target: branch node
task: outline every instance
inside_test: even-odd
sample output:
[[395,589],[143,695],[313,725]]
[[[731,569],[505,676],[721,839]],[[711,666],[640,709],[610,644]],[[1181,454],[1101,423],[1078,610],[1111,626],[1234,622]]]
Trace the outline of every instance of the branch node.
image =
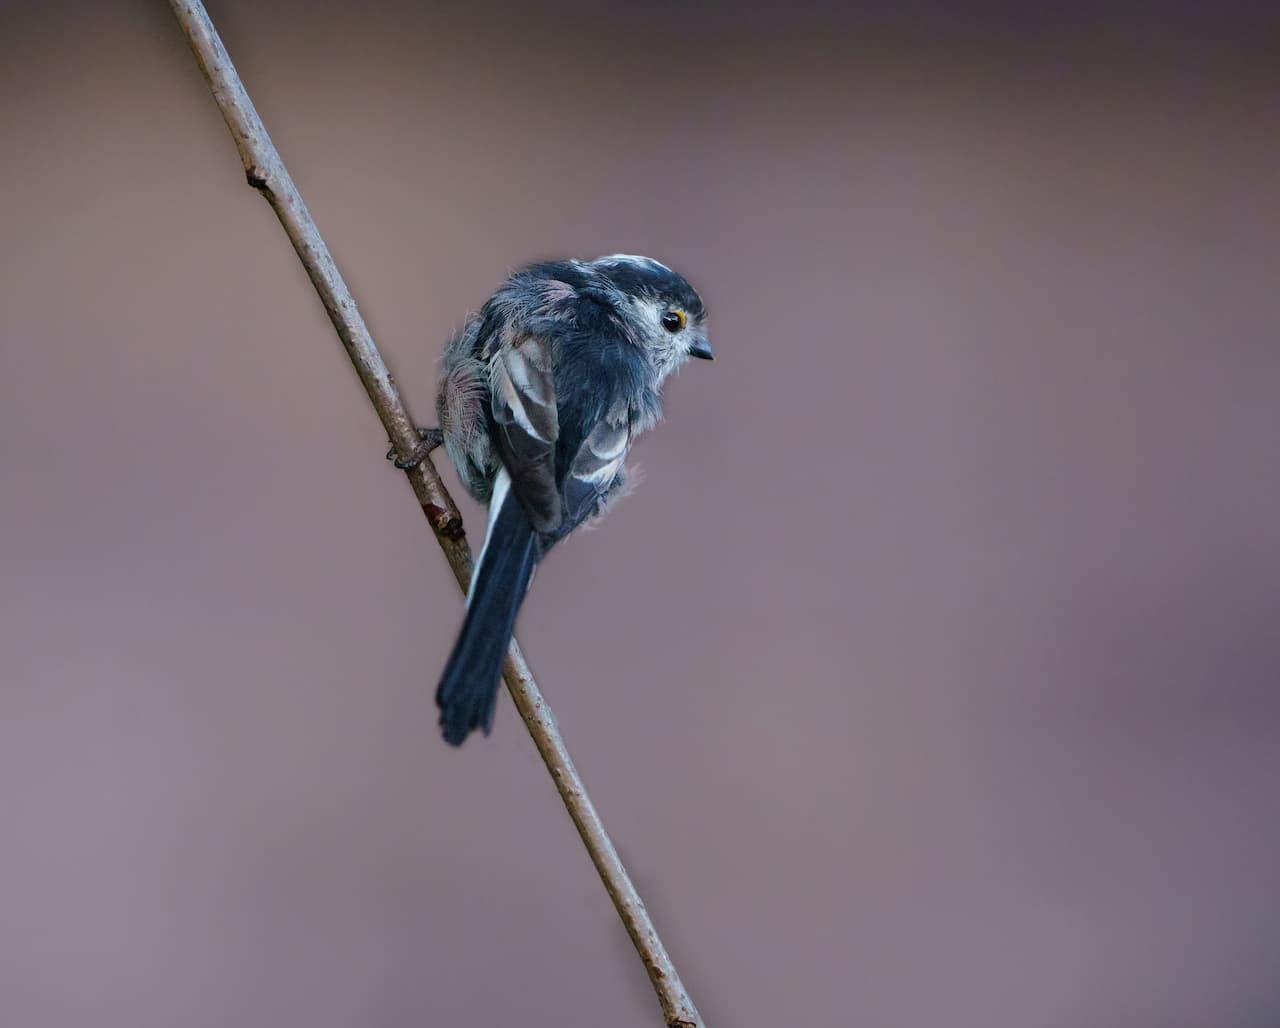
[[246,168],[246,179],[248,184],[255,189],[261,192],[266,192],[268,184],[265,172],[255,164]]
[[466,537],[462,519],[456,512],[452,512],[433,504],[423,504],[423,510],[436,534],[453,541],[458,541]]

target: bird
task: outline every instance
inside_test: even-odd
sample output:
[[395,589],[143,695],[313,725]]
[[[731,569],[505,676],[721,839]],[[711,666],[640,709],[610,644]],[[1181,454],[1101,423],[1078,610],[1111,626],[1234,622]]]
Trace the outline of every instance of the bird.
[[487,737],[492,729],[503,660],[535,568],[553,546],[583,524],[600,517],[627,489],[627,455],[634,439],[661,419],[663,382],[691,357],[712,361],[703,300],[686,279],[658,261],[643,256],[616,254],[589,260],[570,259],[535,262],[515,270],[445,345],[436,405],[440,428],[421,432],[428,445],[442,444],[471,497],[489,507],[486,534],[469,585],[465,617],[435,692],[442,736],[457,747],[477,728]]

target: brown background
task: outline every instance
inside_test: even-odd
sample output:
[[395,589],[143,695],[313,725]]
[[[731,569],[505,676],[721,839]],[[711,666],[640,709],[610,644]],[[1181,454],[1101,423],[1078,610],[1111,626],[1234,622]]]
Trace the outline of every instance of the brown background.
[[[585,4],[528,10],[376,4],[220,4],[211,11],[417,414],[427,421],[439,342],[514,264],[542,255],[647,252],[686,272],[707,296],[719,362],[688,367],[669,389],[668,422],[638,446],[647,481],[599,530],[564,545],[541,571],[519,631],[601,807],[710,1025],[1185,1028],[1275,1025],[1280,1017],[1280,491],[1275,450],[1280,424],[1280,126],[1274,20],[1231,5],[1076,8],[867,9]],[[0,1022],[7,1028],[657,1024],[654,999],[527,737],[505,697],[494,736],[451,751],[437,739],[431,691],[460,616],[460,598],[318,304],[269,210],[246,188],[226,131],[163,4],[4,6],[0,34]]]

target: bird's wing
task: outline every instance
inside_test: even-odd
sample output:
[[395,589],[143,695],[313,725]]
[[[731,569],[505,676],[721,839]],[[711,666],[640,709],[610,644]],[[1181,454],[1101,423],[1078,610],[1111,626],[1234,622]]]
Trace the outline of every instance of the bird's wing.
[[490,363],[492,413],[496,429],[496,440],[504,465],[510,474],[512,489],[521,500],[535,529],[541,532],[553,531],[561,524],[563,509],[555,474],[555,458],[559,426],[550,344],[535,335],[525,335],[499,348]]
[[576,525],[597,512],[600,502],[613,486],[622,470],[631,439],[631,421],[628,405],[622,400],[613,405],[588,433],[569,466],[564,486],[565,518],[570,525]]

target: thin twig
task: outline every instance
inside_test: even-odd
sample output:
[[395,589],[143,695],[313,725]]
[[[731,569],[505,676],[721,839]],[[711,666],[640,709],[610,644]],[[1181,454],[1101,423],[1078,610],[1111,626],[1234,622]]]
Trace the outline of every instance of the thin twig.
[[[398,455],[408,459],[419,445],[419,435],[348,288],[251,101],[202,3],[197,0],[171,0],[171,5],[241,154],[248,182],[264,196],[277,215],[308,274]],[[669,1028],[702,1028],[702,1021],[654,927],[642,901],[616,851],[570,757],[552,711],[546,703],[515,641],[502,670],[508,689],[605,886],[647,970]],[[471,576],[472,559],[460,514],[431,460],[426,458],[405,473],[461,588],[465,591]]]

